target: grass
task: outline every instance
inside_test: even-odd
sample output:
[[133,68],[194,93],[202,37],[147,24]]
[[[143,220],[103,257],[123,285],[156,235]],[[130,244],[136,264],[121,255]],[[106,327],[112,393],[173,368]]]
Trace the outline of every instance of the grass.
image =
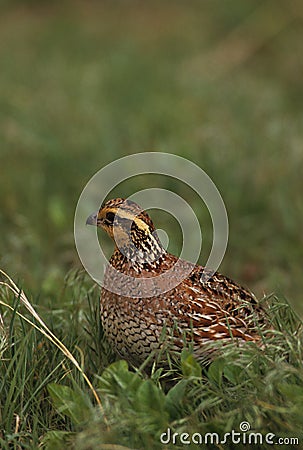
[[[255,430],[296,437],[302,426],[302,375],[301,334],[295,332],[301,319],[295,319],[292,307],[302,316],[302,165],[302,8],[299,2],[262,1],[146,2],[45,2],[15,0],[1,3],[0,26],[0,168],[0,266],[22,287],[41,318],[74,355],[100,397],[109,424],[108,428],[82,375],[56,346],[19,316],[18,311],[33,320],[14,295],[1,290],[1,301],[13,306],[13,311],[1,305],[0,426],[1,448],[35,448],[43,442],[49,448],[62,448],[66,439],[76,448],[112,448],[116,445],[132,448],[159,448],[159,435],[169,427],[176,432],[230,431],[246,419]],[[200,370],[187,354],[179,362],[176,388],[162,389],[163,380],[170,374],[157,372],[150,377],[130,370],[115,358],[103,337],[98,311],[98,289],[82,272],[73,239],[73,215],[78,198],[85,184],[98,169],[117,158],[131,153],[150,150],[171,152],[191,159],[209,174],[219,189],[226,204],[230,223],[230,241],[220,271],[246,285],[260,297],[274,292],[277,297],[270,313],[277,331],[264,337],[266,344],[264,352],[250,347],[241,352],[231,348],[207,369]],[[211,220],[198,198],[181,183],[145,175],[122,185],[111,194],[126,196],[142,188],[154,186],[172,189],[191,204],[203,227],[204,247],[199,262],[206,262],[211,242]],[[170,238],[170,249],[177,253],[179,230],[167,216],[159,214],[157,226],[166,230]],[[106,251],[111,252],[110,244],[103,239]]]
[[[9,328],[2,331],[0,396],[1,424],[0,444],[2,449],[21,448],[75,448],[79,449],[134,448],[164,448],[160,440],[161,435],[171,429],[171,437],[175,432],[176,446],[171,439],[167,448],[183,448],[180,441],[182,433],[194,434],[199,432],[203,443],[207,433],[214,433],[220,441],[224,439],[224,435],[232,430],[238,433],[241,422],[249,422],[252,432],[265,436],[272,432],[271,440],[296,438],[301,442],[302,416],[300,412],[303,395],[302,324],[287,302],[275,298],[266,300],[272,304],[268,314],[273,328],[263,331],[263,349],[250,343],[240,349],[231,343],[203,370],[193,357],[189,349],[184,349],[171,369],[156,369],[149,376],[139,368],[130,368],[125,361],[116,361],[107,344],[99,324],[98,291],[87,289],[87,279],[82,273],[73,274],[66,280],[64,310],[49,309],[44,315],[53,328],[52,332],[70,348],[79,362],[75,361],[62,345],[54,345],[55,337],[47,338],[50,333],[42,334],[24,319],[29,313],[19,315],[25,296],[16,291],[13,315],[4,309],[4,322],[9,324]],[[72,309],[75,294],[80,304],[76,312]],[[83,375],[89,377],[93,384],[87,385]],[[6,289],[7,303],[13,301]],[[40,320],[36,314],[35,323],[41,327]],[[265,442],[261,448],[273,448]],[[228,441],[228,448],[234,448],[232,441]],[[197,448],[194,441],[187,447]],[[166,433],[162,439],[169,439]]]

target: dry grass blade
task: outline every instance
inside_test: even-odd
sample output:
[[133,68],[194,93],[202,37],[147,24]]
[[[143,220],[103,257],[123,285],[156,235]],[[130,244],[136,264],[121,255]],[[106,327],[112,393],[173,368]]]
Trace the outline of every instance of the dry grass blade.
[[[15,297],[20,299],[21,302],[31,314],[40,325],[40,327],[23,315],[18,311],[16,311],[17,315],[27,322],[32,326],[38,330],[62,352],[72,363],[79,371],[82,375],[92,392],[104,418],[105,423],[108,427],[108,422],[103,409],[102,403],[98,395],[91,382],[72,353],[68,349],[54,334],[47,326],[33,307],[27,298],[23,290],[19,288],[13,280],[9,276],[7,273],[0,269],[0,273],[9,281],[1,281],[0,286],[4,287],[13,293]],[[14,308],[1,300],[0,299],[0,304],[10,309],[10,310],[14,310]]]

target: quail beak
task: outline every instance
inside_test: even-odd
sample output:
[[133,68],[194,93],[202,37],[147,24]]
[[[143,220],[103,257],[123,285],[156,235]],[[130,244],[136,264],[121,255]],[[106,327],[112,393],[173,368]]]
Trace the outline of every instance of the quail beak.
[[88,217],[86,221],[86,225],[92,225],[97,226],[97,220],[98,214],[99,213],[95,212],[93,213]]

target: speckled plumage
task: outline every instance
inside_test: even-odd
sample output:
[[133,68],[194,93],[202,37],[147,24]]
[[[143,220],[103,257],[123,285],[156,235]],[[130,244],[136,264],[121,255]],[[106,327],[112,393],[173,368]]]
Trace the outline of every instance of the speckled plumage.
[[[90,216],[88,223],[101,227],[114,239],[116,246],[105,274],[104,283],[101,294],[101,318],[106,336],[120,355],[132,363],[141,364],[153,351],[156,355],[168,342],[170,350],[179,351],[184,346],[184,338],[193,342],[194,352],[198,358],[203,358],[205,344],[213,340],[259,341],[259,336],[255,328],[255,317],[260,314],[260,307],[253,295],[248,291],[223,275],[216,273],[204,281],[204,268],[182,260],[164,250],[160,242],[151,219],[136,203],[119,198],[106,202],[95,215]],[[173,269],[168,281],[172,283],[179,270],[188,269],[188,275],[179,284],[163,293],[164,282],[159,275],[164,274],[168,269]],[[153,294],[146,298],[140,294],[145,282],[145,278],[153,278]],[[120,295],[116,292],[120,282],[122,291],[126,284],[133,294],[130,296]],[[121,273],[130,276],[123,285],[120,278]],[[180,269],[175,269],[175,264],[179,261]],[[115,286],[115,293],[111,291],[111,286]]]

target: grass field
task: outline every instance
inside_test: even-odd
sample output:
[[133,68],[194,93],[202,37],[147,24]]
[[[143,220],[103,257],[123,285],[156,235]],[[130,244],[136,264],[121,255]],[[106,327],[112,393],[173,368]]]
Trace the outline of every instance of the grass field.
[[[75,355],[98,391],[108,422],[107,426],[80,372],[39,332],[15,314],[19,311],[30,317],[16,299],[2,290],[0,300],[14,307],[14,313],[2,305],[3,337],[0,346],[0,446],[5,449],[35,448],[42,442],[50,448],[65,448],[64,438],[78,449],[115,448],[114,444],[132,448],[161,448],[159,437],[168,427],[178,432],[238,431],[240,421],[248,421],[254,430],[290,437],[297,436],[302,426],[301,406],[303,394],[301,342],[298,330],[299,322],[285,298],[301,317],[303,240],[302,236],[303,102],[302,66],[303,8],[299,1],[222,1],[90,2],[42,2],[33,1],[2,1],[0,19],[0,233],[0,265],[23,289],[45,322]],[[176,376],[179,381],[174,389],[162,390],[161,381],[165,374],[156,372],[150,379],[130,371],[120,362],[108,367],[115,359],[103,338],[98,319],[98,288],[83,272],[74,246],[73,219],[77,200],[85,184],[97,170],[119,157],[142,151],[164,151],[191,159],[209,174],[219,189],[227,207],[230,226],[229,246],[219,271],[247,286],[259,297],[273,293],[277,296],[270,316],[278,332],[264,336],[266,347],[264,353],[250,347],[242,353],[231,348],[207,370],[202,371],[185,353]],[[200,220],[206,238],[200,261],[205,262],[211,243],[211,221],[196,196],[180,183],[145,176],[122,185],[120,195],[125,196],[157,183],[178,193],[190,203]],[[168,232],[171,251],[177,251],[174,226],[163,216],[158,224]]]

